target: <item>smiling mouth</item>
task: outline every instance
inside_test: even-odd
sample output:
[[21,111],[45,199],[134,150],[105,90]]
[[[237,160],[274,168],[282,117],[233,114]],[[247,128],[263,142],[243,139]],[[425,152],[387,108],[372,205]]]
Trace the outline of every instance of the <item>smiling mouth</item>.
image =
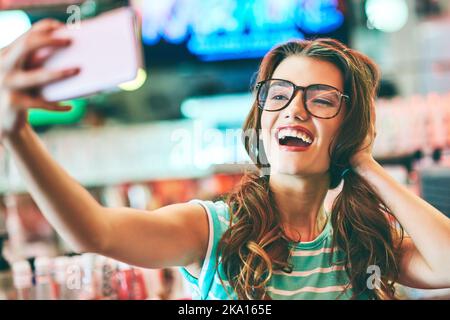
[[302,147],[308,147],[313,143],[305,141],[301,138],[295,137],[286,136],[286,137],[279,138],[279,144],[283,146]]
[[278,142],[280,146],[283,146],[297,148],[305,148],[309,147],[312,143],[313,139],[310,135],[305,132],[300,130],[296,130],[292,128],[284,128],[279,130],[276,136]]

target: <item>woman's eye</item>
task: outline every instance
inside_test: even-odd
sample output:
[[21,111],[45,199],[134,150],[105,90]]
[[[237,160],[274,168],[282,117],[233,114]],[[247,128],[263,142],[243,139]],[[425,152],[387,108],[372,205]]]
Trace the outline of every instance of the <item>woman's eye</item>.
[[319,104],[328,106],[332,106],[333,105],[332,102],[328,101],[329,100],[319,99],[314,99],[313,102],[315,104]]
[[272,101],[273,100],[280,100],[289,99],[284,95],[275,95],[277,94],[271,96]]

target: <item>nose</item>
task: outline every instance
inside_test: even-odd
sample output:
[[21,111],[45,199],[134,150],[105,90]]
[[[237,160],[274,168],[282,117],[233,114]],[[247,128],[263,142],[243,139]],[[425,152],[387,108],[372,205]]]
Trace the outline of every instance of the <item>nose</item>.
[[292,100],[286,108],[281,111],[284,111],[283,117],[286,118],[297,119],[302,121],[306,121],[308,120],[310,116],[303,102],[303,94],[304,94],[303,90],[298,90]]

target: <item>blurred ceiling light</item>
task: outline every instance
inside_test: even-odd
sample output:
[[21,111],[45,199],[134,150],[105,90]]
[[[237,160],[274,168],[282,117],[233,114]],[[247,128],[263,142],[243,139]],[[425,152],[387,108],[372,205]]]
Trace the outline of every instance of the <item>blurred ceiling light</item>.
[[135,79],[128,82],[123,83],[119,85],[119,88],[126,91],[134,91],[140,88],[145,82],[147,78],[147,74],[145,70],[141,68],[140,68]]
[[381,31],[386,32],[395,32],[400,30],[406,23],[408,19],[408,7],[405,0],[367,0],[365,6],[365,10],[369,23],[375,28]]
[[0,11],[0,49],[7,46],[31,28],[31,24],[30,20],[28,16],[24,11],[18,10],[14,10],[10,11]]

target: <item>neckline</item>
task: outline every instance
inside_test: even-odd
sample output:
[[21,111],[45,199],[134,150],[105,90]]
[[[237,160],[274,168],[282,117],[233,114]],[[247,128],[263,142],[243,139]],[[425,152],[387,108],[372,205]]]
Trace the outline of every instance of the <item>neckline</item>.
[[323,204],[322,205],[320,213],[324,213],[326,215],[327,219],[327,221],[323,229],[319,235],[314,239],[310,241],[305,242],[301,241],[300,243],[292,242],[291,243],[291,248],[298,249],[302,249],[307,250],[315,248],[319,246],[326,238],[329,234],[331,229],[331,224],[330,213],[326,211]]

